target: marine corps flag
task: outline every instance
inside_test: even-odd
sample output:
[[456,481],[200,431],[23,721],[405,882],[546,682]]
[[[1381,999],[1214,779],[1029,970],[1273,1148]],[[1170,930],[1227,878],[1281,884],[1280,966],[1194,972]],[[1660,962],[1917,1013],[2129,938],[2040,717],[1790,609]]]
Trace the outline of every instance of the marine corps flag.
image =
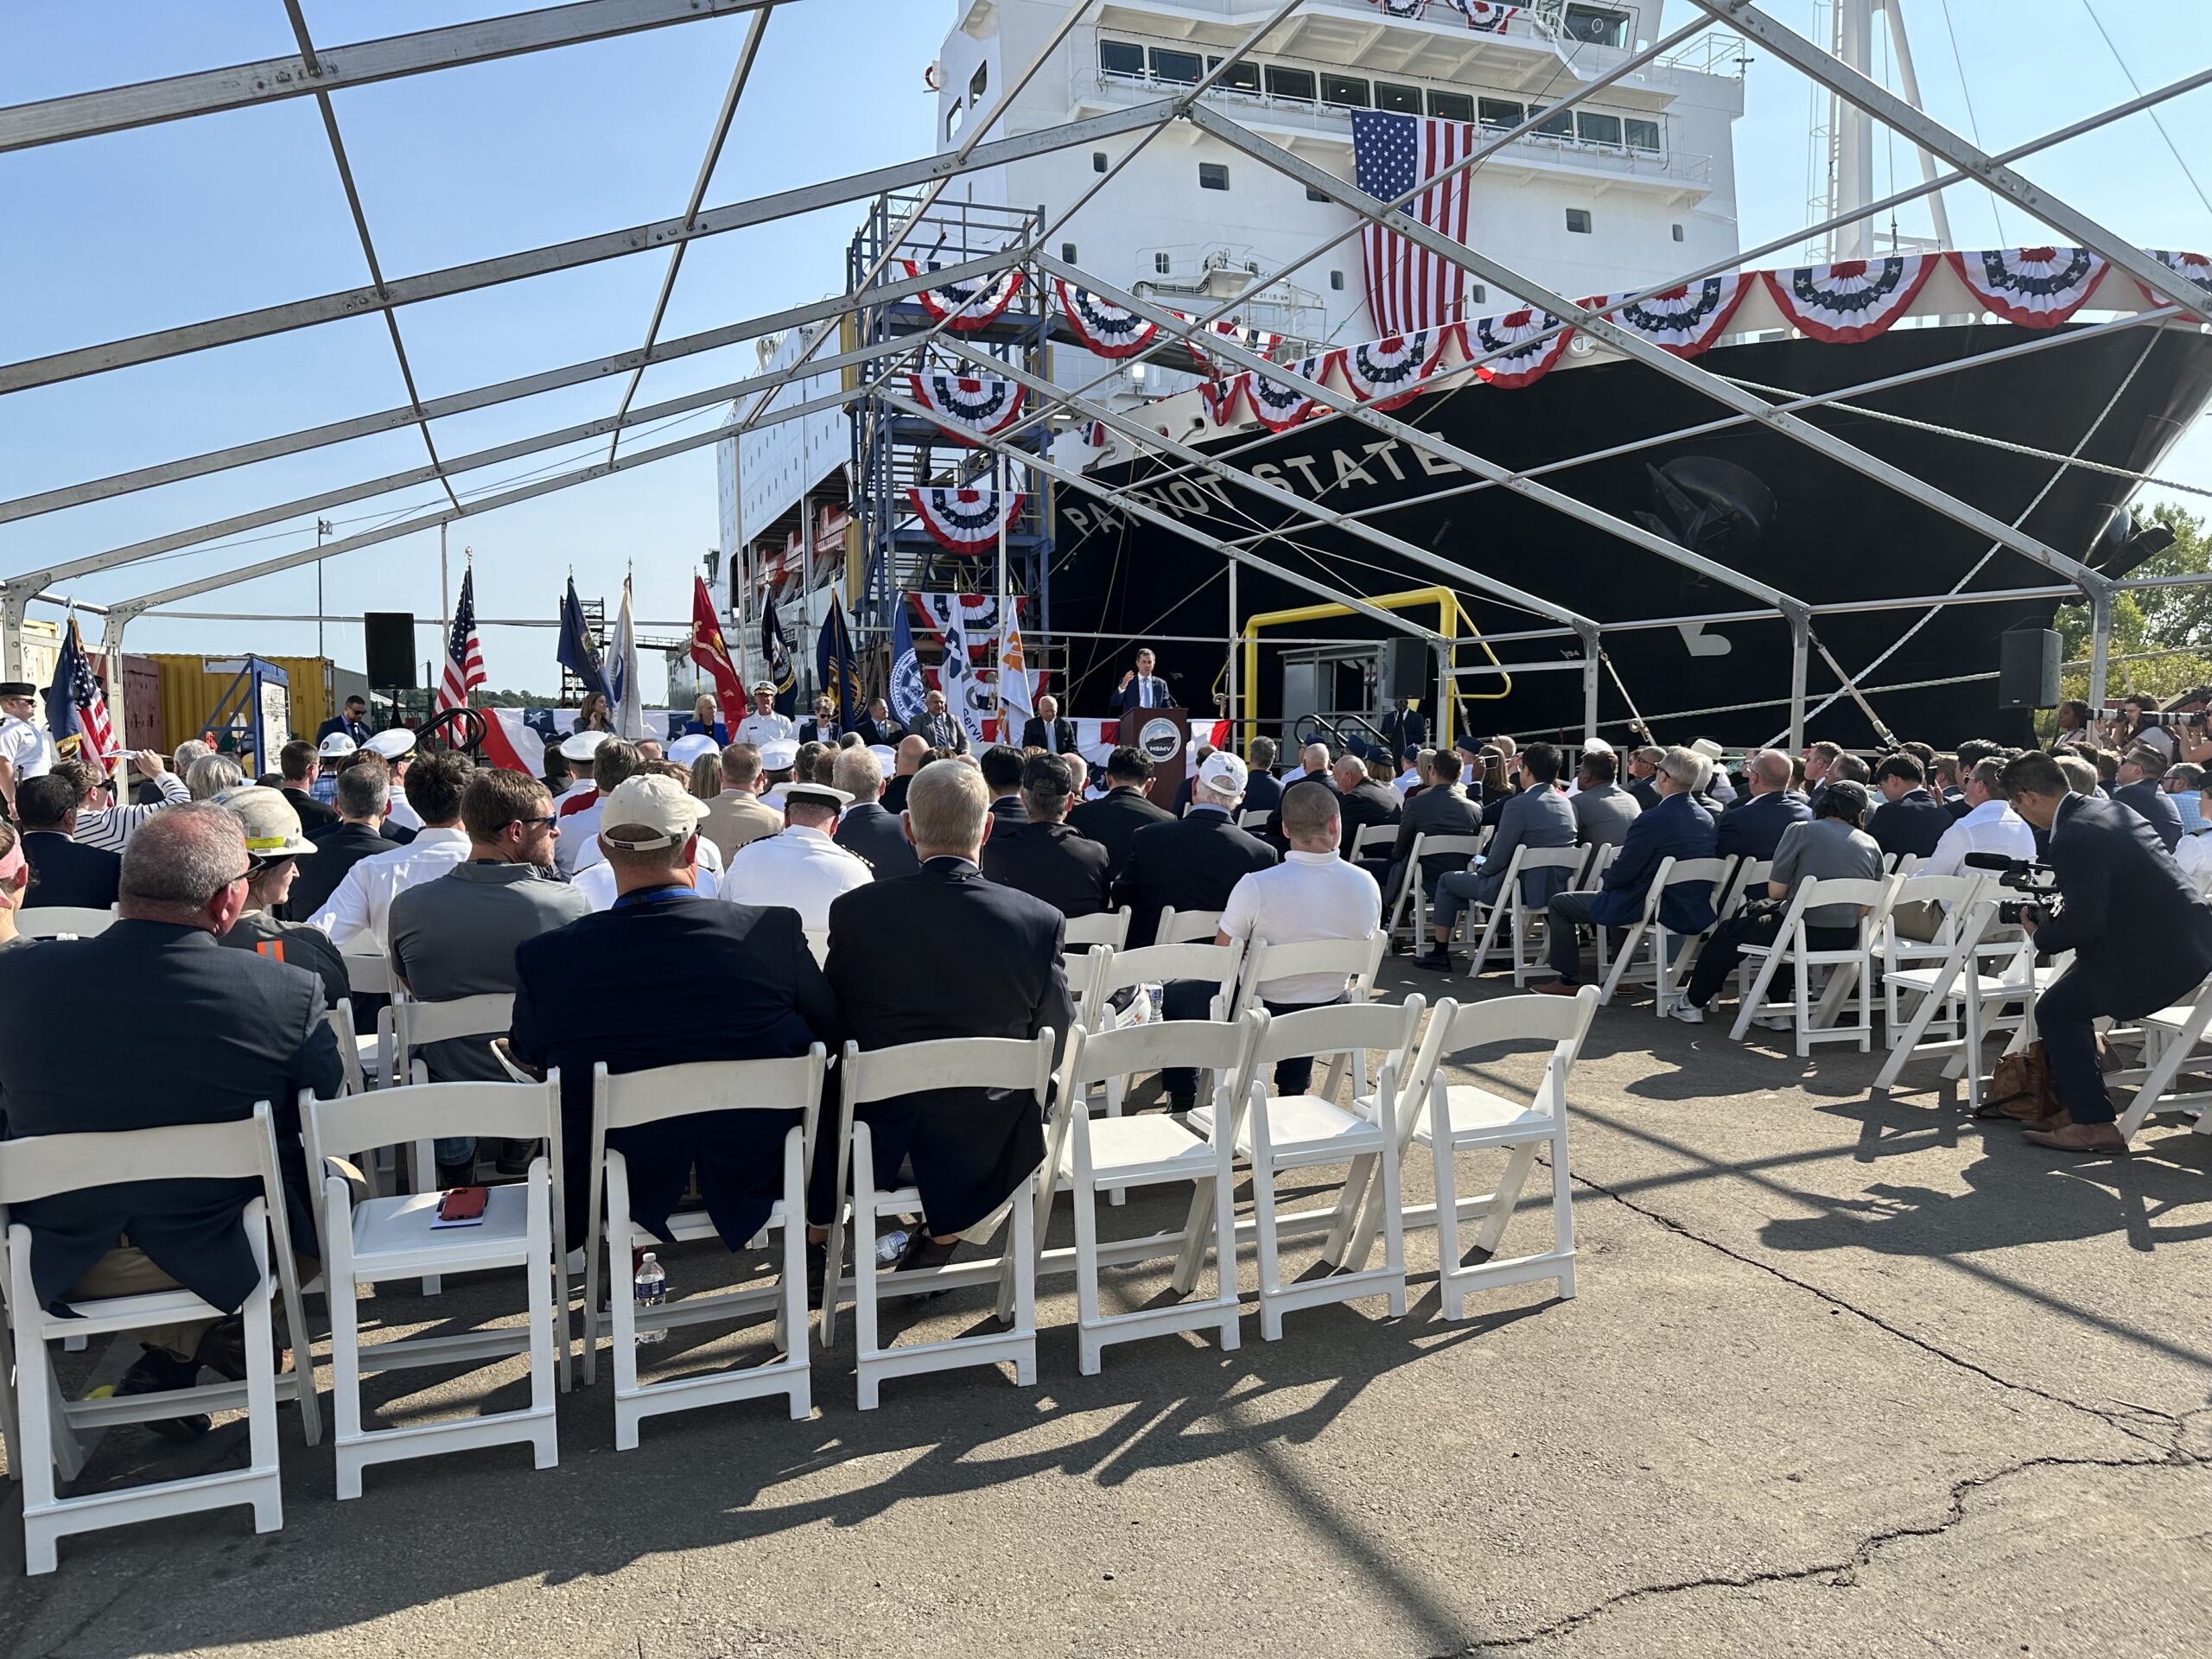
[[734,665],[715,611],[712,599],[703,578],[695,573],[694,615],[689,648],[690,659],[713,680],[720,702],[732,729],[748,703],[740,676]]
[[833,584],[826,618],[817,636],[817,674],[820,691],[836,702],[836,719],[840,734],[851,728],[861,708],[858,666],[837,590]]

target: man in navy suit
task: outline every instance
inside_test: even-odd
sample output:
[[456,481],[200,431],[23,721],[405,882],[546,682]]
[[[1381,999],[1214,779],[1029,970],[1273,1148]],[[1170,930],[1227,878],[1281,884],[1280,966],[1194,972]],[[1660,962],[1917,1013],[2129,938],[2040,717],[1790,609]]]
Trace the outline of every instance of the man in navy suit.
[[334,734],[341,734],[350,738],[356,749],[367,743],[372,734],[366,721],[367,707],[365,699],[357,694],[345,698],[342,715],[327,719],[318,728],[314,736],[318,747],[322,740]]
[[[303,1089],[326,1098],[339,1093],[344,1077],[319,980],[308,969],[218,944],[245,910],[250,859],[238,818],[212,803],[165,808],[134,835],[121,859],[121,918],[93,938],[37,943],[0,953],[0,1094],[10,1136],[109,1132],[248,1118],[257,1102],[270,1102],[294,1252],[311,1255],[318,1249],[301,1150],[297,1098]],[[183,1286],[219,1310],[237,1311],[261,1282],[240,1218],[261,1192],[258,1181],[156,1180],[101,1186],[15,1206],[11,1219],[30,1230],[34,1283],[40,1300],[144,1294]],[[240,1377],[237,1320],[201,1320],[140,1332],[146,1351],[118,1385],[119,1394],[156,1393],[190,1386],[200,1363]],[[97,1054],[86,1049],[88,1007],[127,1009],[129,1017],[99,1021]],[[172,1439],[206,1433],[204,1416],[149,1425]]]
[[2029,1122],[2028,1139],[2061,1149],[2096,1153],[2126,1151],[2098,1058],[2094,1020],[2101,1015],[2127,1021],[2193,995],[2212,969],[2212,910],[2164,849],[2151,825],[2119,803],[2073,794],[2052,757],[2031,750],[2007,763],[2000,780],[2015,811],[2049,839],[2048,857],[2063,906],[2056,917],[2025,918],[2039,957],[2049,958],[2071,950],[2075,962],[2036,1001],[2035,1014],[2062,1108],[2054,1116]]
[[1925,787],[1925,771],[1916,756],[1899,752],[1885,757],[1877,768],[1876,781],[1885,804],[1875,810],[1866,828],[1888,860],[1906,854],[1923,859],[1932,856],[1942,834],[1954,821],[1947,809]]
[[834,786],[853,797],[852,804],[841,815],[833,838],[836,844],[868,861],[876,880],[911,874],[918,867],[901,827],[899,816],[882,805],[883,781],[880,760],[864,747],[841,750],[835,763]]
[[1280,753],[1275,739],[1255,736],[1248,751],[1247,782],[1239,814],[1255,811],[1273,813],[1279,804],[1283,785],[1273,772]]
[[[1711,817],[1690,798],[1705,775],[1706,761],[1693,751],[1680,747],[1666,749],[1655,774],[1658,804],[1635,818],[1599,890],[1568,891],[1553,899],[1548,907],[1548,953],[1558,979],[1535,985],[1536,991],[1571,996],[1579,988],[1580,924],[1624,928],[1637,920],[1662,861],[1670,857],[1681,861],[1713,856],[1716,836]],[[1669,932],[1700,934],[1716,920],[1706,887],[1692,883],[1669,887],[1662,898],[1660,918]]]
[[1134,669],[1125,671],[1115,691],[1112,708],[1117,716],[1135,709],[1166,707],[1173,702],[1166,680],[1154,675],[1155,658],[1150,648],[1140,648],[1135,655]]
[[16,810],[23,834],[22,848],[33,876],[22,907],[64,906],[105,910],[117,903],[121,860],[116,852],[83,845],[73,840],[79,802],[79,780],[73,768],[67,765],[18,785]]
[[[582,1240],[588,1223],[588,1153],[595,1064],[620,1074],[692,1062],[784,1058],[838,1042],[837,1011],[794,909],[705,901],[696,892],[698,828],[707,807],[670,779],[645,772],[627,779],[604,799],[598,838],[616,883],[613,906],[517,944],[516,991],[509,1045],[516,1062],[539,1073],[560,1071],[569,1239]],[[626,1157],[634,1219],[663,1240],[695,1166],[706,1207],[727,1247],[740,1251],[761,1228],[781,1190],[783,1141],[801,1112],[744,1111],[686,1116],[613,1133],[607,1141]]]
[[1153,775],[1154,766],[1139,749],[1123,745],[1113,751],[1105,767],[1109,791],[1103,797],[1071,808],[1066,822],[1083,835],[1107,848],[1109,860],[1109,880],[1117,877],[1125,865],[1134,835],[1149,825],[1173,821],[1173,815],[1153,804],[1145,790]]
[[1771,861],[1783,835],[1791,823],[1811,821],[1812,809],[1803,798],[1789,791],[1792,769],[1789,758],[1777,749],[1758,750],[1747,759],[1745,770],[1749,795],[1723,813],[1716,826],[1715,849],[1720,856],[1741,856],[1761,861]]
[[2111,798],[2126,807],[2149,824],[2170,855],[2177,847],[2184,830],[2177,806],[2160,787],[2168,766],[2164,756],[2152,747],[2139,746],[2128,750],[2120,760],[2117,775],[2120,786],[2112,791]]
[[[868,1051],[957,1036],[1032,1039],[1048,1028],[1064,1040],[1075,1015],[1060,956],[1065,924],[1059,912],[1035,897],[986,880],[977,861],[991,827],[982,776],[966,766],[939,763],[916,774],[908,793],[906,823],[922,868],[914,874],[859,887],[832,901],[827,972],[849,1038]],[[900,1268],[934,1268],[950,1259],[960,1235],[989,1217],[1044,1160],[1043,1122],[1029,1094],[963,1089],[931,1091],[874,1103],[861,1110],[872,1130],[877,1185],[894,1187],[909,1165],[925,1219],[912,1234]],[[809,1221],[824,1227],[835,1205],[833,1157],[817,1160]]]

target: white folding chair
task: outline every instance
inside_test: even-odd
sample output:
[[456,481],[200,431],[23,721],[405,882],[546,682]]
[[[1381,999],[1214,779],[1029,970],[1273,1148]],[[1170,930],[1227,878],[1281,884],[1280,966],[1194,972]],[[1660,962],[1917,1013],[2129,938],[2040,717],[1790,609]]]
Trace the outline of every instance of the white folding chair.
[[[418,1085],[429,1083],[427,1070],[416,1051],[432,1043],[472,1038],[494,1038],[506,1035],[512,1028],[513,995],[497,993],[433,1001],[418,1000],[396,982],[389,1010],[395,1028],[393,1078]],[[410,1186],[414,1194],[434,1193],[436,1184],[434,1135],[414,1140],[410,1149]],[[432,1274],[424,1278],[420,1289],[424,1296],[441,1294],[437,1277]]]
[[1236,1020],[1262,1003],[1261,987],[1263,983],[1294,976],[1342,973],[1345,978],[1347,1000],[1357,1005],[1370,999],[1384,949],[1384,937],[1379,927],[1361,938],[1331,938],[1279,944],[1255,938],[1251,943],[1236,998],[1228,1016]]
[[1616,950],[1609,944],[1609,929],[1596,927],[1598,958],[1605,970],[1599,1001],[1608,1004],[1624,977],[1635,967],[1640,947],[1649,943],[1650,950],[1650,978],[1662,1018],[1666,1014],[1675,991],[1675,957],[1678,950],[1687,951],[1689,935],[1673,939],[1659,919],[1667,892],[1675,887],[1704,891],[1711,906],[1726,885],[1732,865],[1731,859],[1719,857],[1684,860],[1663,858],[1645,894],[1638,917],[1629,925]]
[[1412,938],[1417,948],[1427,937],[1427,885],[1422,876],[1425,861],[1449,856],[1462,861],[1458,868],[1467,868],[1481,849],[1483,838],[1480,835],[1433,835],[1424,832],[1417,834],[1408,855],[1408,865],[1385,932],[1395,938],[1399,923],[1409,902],[1413,909]]
[[1063,953],[1071,953],[1084,948],[1103,945],[1119,950],[1125,944],[1132,913],[1127,910],[1115,910],[1065,920]]
[[[1365,1002],[1319,1007],[1266,1020],[1249,1060],[1249,1081],[1232,1096],[1227,1136],[1236,1156],[1250,1165],[1262,1336],[1270,1342],[1281,1338],[1285,1313],[1382,1294],[1394,1316],[1405,1312],[1405,1280],[1400,1196],[1396,1079],[1409,1069],[1424,1000],[1416,994],[1402,1004]],[[1338,1202],[1328,1210],[1278,1214],[1276,1180],[1292,1170],[1338,1165],[1349,1166]],[[1216,1235],[1216,1195],[1207,1182],[1195,1192],[1173,1285],[1185,1296],[1192,1291],[1206,1244]],[[1351,1266],[1350,1245],[1362,1196],[1379,1170],[1385,1260],[1380,1269]],[[1281,1278],[1281,1238],[1308,1232],[1325,1222],[1328,1234],[1323,1255],[1340,1271],[1285,1285]],[[1363,1059],[1370,1048],[1388,1053],[1366,1114],[1337,1104],[1353,1055]],[[1329,1060],[1318,1085],[1300,1095],[1273,1094],[1272,1068],[1281,1060],[1307,1057]],[[1211,1137],[1218,1134],[1213,1106],[1201,1103],[1190,1116],[1191,1126]]]
[[1567,891],[1577,887],[1580,873],[1591,858],[1591,849],[1580,846],[1550,849],[1532,848],[1523,845],[1516,847],[1510,867],[1513,876],[1499,890],[1499,901],[1506,909],[1516,988],[1524,987],[1535,964],[1528,957],[1527,947],[1533,942],[1535,921],[1541,919],[1548,929],[1548,906],[1531,906],[1522,895],[1525,876],[1539,869],[1561,869],[1568,872]]
[[[842,1193],[849,1173],[852,1194],[831,1223],[822,1309],[822,1339],[825,1348],[834,1342],[837,1313],[849,1287],[855,1306],[858,1407],[872,1410],[879,1402],[880,1382],[891,1377],[1011,1361],[1019,1387],[1035,1382],[1034,1217],[1037,1172],[1030,1172],[1011,1194],[1005,1243],[999,1257],[934,1268],[885,1273],[875,1258],[877,1224],[888,1217],[925,1215],[920,1193],[913,1185],[880,1189],[875,1184],[872,1130],[857,1115],[860,1106],[918,1093],[951,1089],[993,1089],[1030,1094],[1041,1122],[1049,1104],[1056,1035],[1048,1029],[1033,1041],[978,1038],[944,1039],[864,1052],[848,1042],[841,1057],[836,1190]],[[1000,1280],[1013,1274],[1011,1330],[897,1347],[879,1341],[879,1302],[887,1296],[919,1295]],[[849,1281],[838,1276],[848,1214],[851,1221],[854,1274]]]
[[[1246,952],[1242,940],[1218,946],[1208,941],[1162,944],[1114,951],[1109,962],[1091,981],[1092,1001],[1087,1005],[1078,1002],[1078,1020],[1087,1029],[1101,1029],[1109,1000],[1123,990],[1174,982],[1205,982],[1217,986],[1206,1018],[1216,1020],[1230,1020],[1236,1001],[1238,976]],[[1123,1079],[1108,1079],[1105,1089],[1108,1116],[1119,1117],[1125,1096]]]
[[325,1022],[332,1031],[339,1052],[344,1078],[345,1093],[359,1094],[365,1090],[366,1084],[353,1025],[351,998],[342,998],[325,1012]]
[[[1743,997],[1730,1037],[1740,1043],[1754,1018],[1783,1015],[1793,1020],[1799,1058],[1807,1058],[1816,1042],[1853,1041],[1862,1052],[1871,1052],[1872,1032],[1872,935],[1885,919],[1900,877],[1878,879],[1834,878],[1799,882],[1774,944],[1740,947],[1747,965],[1757,963],[1756,972]],[[1808,948],[1805,915],[1811,908],[1843,905],[1861,907],[1852,948],[1816,951]],[[1834,973],[1819,1003],[1823,1015],[1834,1014],[1847,997],[1853,1001],[1858,1017],[1849,1024],[1815,1020],[1810,969],[1827,965]],[[1794,963],[1793,1001],[1770,1005],[1764,1002],[1765,992],[1782,960]]]
[[2209,1028],[2212,1028],[2212,980],[2208,980],[2195,994],[2180,1003],[2133,1022],[2145,1039],[2144,1065],[2107,1074],[2107,1084],[2138,1084],[2134,1095],[2117,1122],[2123,1136],[2130,1139],[2153,1114],[2195,1111],[2194,1133],[2212,1135],[2212,1094],[2201,1087],[2192,1091],[2173,1093],[2173,1086],[2184,1071],[2201,1074],[2207,1067],[2190,1063],[2200,1058]]
[[1726,897],[1716,908],[1720,918],[1725,920],[1739,913],[1753,897],[1764,895],[1772,867],[1771,861],[1739,858],[1734,873],[1729,881]]
[[16,931],[21,937],[34,939],[62,938],[86,938],[100,934],[117,919],[116,909],[57,906],[25,908],[16,912]]
[[[1408,1228],[1433,1224],[1438,1230],[1440,1286],[1446,1318],[1460,1319],[1468,1291],[1555,1279],[1561,1300],[1575,1296],[1572,1191],[1567,1145],[1567,1082],[1600,1000],[1595,987],[1585,985],[1572,1001],[1542,996],[1502,998],[1462,1006],[1447,998],[1437,1003],[1411,1071],[1397,1128],[1402,1149],[1427,1145],[1433,1156],[1436,1203],[1407,1208],[1402,1219]],[[1443,1066],[1483,1049],[1535,1040],[1554,1045],[1542,1082],[1530,1100],[1512,1097],[1487,1087],[1449,1081]],[[1548,1153],[1552,1242],[1544,1250],[1500,1260],[1496,1253],[1541,1153]],[[1459,1197],[1457,1160],[1460,1153],[1505,1151],[1507,1164],[1493,1192],[1465,1198]],[[1382,1222],[1376,1193],[1368,1193],[1351,1260],[1365,1265]],[[1484,1260],[1466,1266],[1459,1228],[1471,1220],[1483,1223],[1472,1245]],[[1363,1100],[1363,1114],[1372,1115],[1373,1103]]]
[[1116,950],[1110,945],[1100,944],[1063,953],[1063,969],[1077,1023],[1094,1023],[1094,1009],[1104,994],[1099,988],[1109,976]]
[[[5,1313],[17,1366],[16,1397],[20,1420],[9,1441],[10,1465],[22,1478],[26,1569],[33,1574],[54,1572],[63,1536],[155,1518],[250,1505],[257,1533],[276,1530],[283,1522],[275,1408],[280,1397],[298,1401],[307,1444],[320,1442],[321,1421],[267,1102],[244,1119],[130,1131],[56,1135],[0,1141],[0,1268],[7,1283]],[[140,1180],[254,1179],[260,1188],[240,1217],[258,1281],[242,1307],[245,1377],[240,1382],[75,1402],[64,1400],[48,1345],[69,1337],[111,1335],[204,1318],[223,1314],[185,1288],[69,1302],[61,1314],[43,1305],[35,1287],[33,1233],[6,1213],[13,1206],[100,1186]],[[73,1479],[85,1455],[79,1433],[241,1407],[247,1412],[248,1445],[245,1466],[73,1497],[57,1496],[56,1474]],[[302,1369],[276,1374],[271,1300],[281,1294]]]
[[[1980,1109],[1982,1084],[1981,1054],[1985,1034],[1996,1026],[1991,1010],[2015,1002],[2027,1009],[2013,1039],[2017,1046],[2031,1038],[2033,1004],[2051,970],[2037,966],[2032,939],[2002,947],[2010,953],[1993,959],[1987,937],[1998,925],[1998,900],[1993,889],[1985,887],[1957,928],[1949,954],[1937,967],[1898,969],[1901,992],[1917,999],[1902,1035],[1889,1033],[1890,1053],[1872,1084],[1877,1090],[1892,1088],[1908,1061],[1939,1057],[1947,1058],[1946,1076],[1966,1077],[1969,1109]],[[1940,1012],[1955,1001],[1961,1012],[1961,1033],[1954,1039],[1929,1041],[1926,1037]]]
[[1216,938],[1222,913],[1218,911],[1195,911],[1178,912],[1171,906],[1161,910],[1153,944],[1158,945],[1192,942],[1211,944]]
[[1395,845],[1398,827],[1395,823],[1365,825],[1355,832],[1348,856],[1355,862],[1371,857],[1386,857]]
[[[1897,978],[1903,970],[1940,963],[1949,957],[1961,927],[1984,882],[1980,874],[1920,877],[1902,887],[1875,937],[1874,948],[1880,962],[1885,1034],[1892,1044],[1900,1037],[1910,1018],[1901,1004],[1912,982]],[[1923,901],[1939,905],[1940,919],[1932,939],[1925,941],[1907,938],[1897,931],[1897,906]],[[1946,1034],[1956,1034],[1956,1014],[1948,1007],[1937,1022]]]
[[[1187,1331],[1217,1330],[1224,1352],[1238,1347],[1239,1298],[1236,1255],[1234,1152],[1227,1131],[1233,1098],[1264,1022],[1256,1014],[1237,1022],[1166,1021],[1094,1034],[1077,1028],[1063,1064],[1036,1204],[1035,1236],[1046,1236],[1055,1191],[1065,1187],[1073,1200],[1080,1368],[1084,1376],[1099,1372],[1105,1345]],[[1113,1315],[1102,1313],[1096,1198],[1103,1190],[1117,1202],[1127,1187],[1196,1182],[1212,1190],[1214,1236],[1219,1240],[1215,1294]],[[1131,1073],[1164,1067],[1189,1068],[1216,1076],[1212,1119],[1223,1133],[1199,1133],[1162,1113],[1092,1122],[1084,1104],[1093,1086],[1119,1086]],[[1188,1240],[1184,1230],[1113,1244],[1114,1266],[1180,1255]],[[1010,1312],[1010,1281],[1001,1287],[1001,1316]]]
[[[617,1449],[636,1449],[640,1423],[647,1416],[747,1399],[784,1395],[794,1421],[811,1413],[805,1268],[805,1185],[815,1143],[827,1051],[817,1043],[804,1056],[756,1060],[699,1062],[612,1076],[604,1063],[595,1065],[584,1316],[584,1380],[595,1381],[602,1260],[611,1313]],[[635,1249],[653,1248],[657,1238],[632,1221],[626,1159],[607,1144],[609,1133],[699,1114],[751,1110],[800,1112],[801,1119],[783,1137],[783,1193],[772,1205],[762,1231],[782,1230],[782,1262],[776,1282],[711,1296],[690,1298],[640,1314],[630,1293],[630,1264]],[[778,1357],[760,1364],[645,1385],[639,1379],[637,1332],[698,1323],[751,1318],[766,1310],[774,1313]],[[716,1237],[715,1224],[703,1209],[671,1215],[668,1228],[678,1243]]]
[[[372,1464],[447,1454],[464,1449],[517,1443],[531,1446],[537,1470],[558,1463],[555,1397],[568,1375],[567,1285],[556,1216],[560,1172],[559,1084],[556,1072],[542,1084],[426,1083],[321,1102],[303,1094],[300,1107],[311,1173],[319,1184],[326,1294],[331,1316],[337,1497],[359,1497],[364,1470]],[[429,1192],[353,1202],[346,1179],[328,1169],[327,1160],[418,1136],[457,1133],[545,1141],[523,1181],[489,1188],[480,1224],[441,1227],[436,1221],[442,1194]],[[510,1268],[523,1272],[528,1320],[526,1327],[361,1343],[357,1299],[362,1288],[397,1280]],[[362,1373],[511,1357],[527,1356],[531,1397],[526,1408],[378,1431],[365,1427],[361,1395]]]
[[1248,810],[1239,812],[1236,823],[1240,829],[1249,831],[1264,828],[1273,815],[1270,810]]
[[[403,1074],[396,1065],[395,1027],[391,1009],[387,1006],[378,1010],[373,1033],[360,1033],[350,1031],[340,1034],[340,1046],[352,1048],[365,1086],[374,1088],[395,1085]],[[340,956],[347,972],[349,988],[354,999],[372,995],[390,997],[397,987],[386,955],[341,949]]]

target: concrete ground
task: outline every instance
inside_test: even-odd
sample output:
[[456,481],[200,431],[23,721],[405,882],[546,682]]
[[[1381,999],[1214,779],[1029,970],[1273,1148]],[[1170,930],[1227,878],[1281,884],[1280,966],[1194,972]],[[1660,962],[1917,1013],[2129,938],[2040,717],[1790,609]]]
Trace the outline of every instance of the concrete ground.
[[[1266,1344],[1249,1313],[1237,1352],[1177,1338],[1109,1350],[1101,1376],[1077,1374],[1071,1282],[1045,1281],[1036,1387],[982,1370],[887,1383],[880,1410],[854,1409],[849,1327],[817,1364],[811,1421],[762,1402],[653,1421],[638,1452],[613,1452],[608,1382],[563,1399],[561,1465],[539,1474],[519,1447],[372,1469],[361,1500],[335,1502],[329,1456],[285,1424],[286,1527],[259,1537],[239,1510],[67,1541],[59,1573],[27,1582],[13,1514],[0,1520],[0,1656],[167,1654],[700,1656],[1313,1654],[1804,1655],[2202,1655],[2212,1640],[2212,1140],[2158,1120],[2126,1161],[2075,1161],[1974,1121],[1925,1067],[1894,1097],[1869,1096],[1878,1058],[1832,1047],[1812,1061],[1654,1019],[1646,999],[1601,1011],[1573,1089],[1579,1297],[1532,1287],[1477,1297],[1464,1324],[1440,1317],[1432,1235],[1412,1236],[1409,1312],[1393,1320],[1379,1300],[1290,1315],[1284,1340]],[[518,1401],[515,1366],[453,1376],[411,1370],[371,1386],[392,1422]],[[181,1450],[128,1428],[109,1436],[86,1480],[221,1465],[241,1456],[243,1427]],[[385,1303],[391,1320],[499,1318],[512,1291],[493,1284]],[[677,1296],[733,1281],[728,1256],[686,1249],[669,1262]],[[912,1328],[941,1335],[987,1319],[988,1292],[936,1303]],[[1180,1204],[1135,1197],[1109,1230],[1175,1225]],[[1124,1306],[1164,1289],[1161,1270],[1115,1274]],[[1526,1050],[1484,1068],[1527,1086],[1538,1068]],[[1529,1249],[1544,1216],[1524,1212],[1504,1248]]]

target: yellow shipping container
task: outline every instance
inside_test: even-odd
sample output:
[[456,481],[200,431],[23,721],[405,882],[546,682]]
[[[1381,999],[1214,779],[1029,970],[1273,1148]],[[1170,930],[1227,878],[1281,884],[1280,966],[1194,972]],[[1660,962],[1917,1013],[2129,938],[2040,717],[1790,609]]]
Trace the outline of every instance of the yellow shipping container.
[[[163,731],[160,748],[169,753],[185,739],[197,737],[236,677],[235,671],[209,673],[204,664],[238,658],[213,653],[149,653],[161,675]],[[325,658],[300,657],[266,657],[263,659],[285,670],[289,683],[289,736],[309,739],[332,712],[328,664]],[[140,734],[130,734],[134,747],[140,742]]]

